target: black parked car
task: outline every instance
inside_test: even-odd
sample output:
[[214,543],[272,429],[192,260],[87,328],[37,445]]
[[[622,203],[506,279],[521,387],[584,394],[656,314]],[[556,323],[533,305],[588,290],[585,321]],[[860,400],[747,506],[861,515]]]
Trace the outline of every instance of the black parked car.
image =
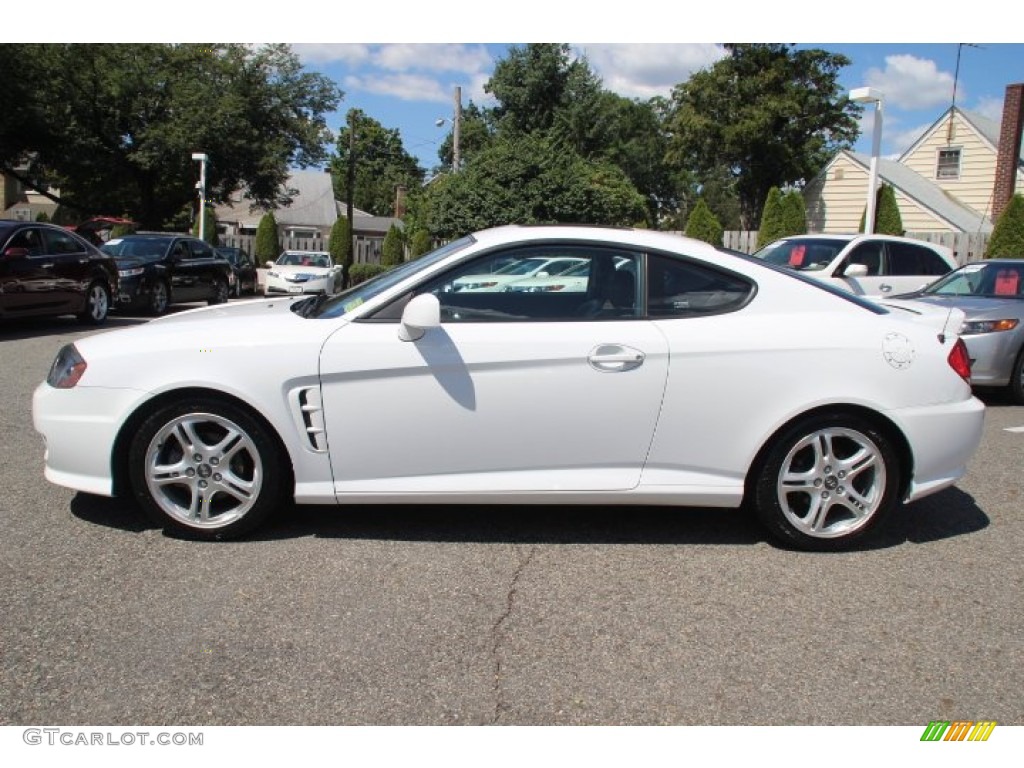
[[207,243],[195,237],[170,233],[137,233],[109,240],[101,249],[117,261],[120,279],[119,305],[141,308],[155,315],[163,314],[172,303],[204,301],[213,304],[226,302],[234,276],[231,266]]
[[114,261],[84,239],[64,228],[50,224],[0,220],[0,317],[14,317],[75,314],[85,323],[98,324],[106,320],[112,301],[118,290],[118,268]]
[[235,277],[232,294],[237,297],[246,294],[255,294],[257,290],[258,279],[256,266],[243,249],[235,247],[217,247],[216,252],[223,257],[231,264]]

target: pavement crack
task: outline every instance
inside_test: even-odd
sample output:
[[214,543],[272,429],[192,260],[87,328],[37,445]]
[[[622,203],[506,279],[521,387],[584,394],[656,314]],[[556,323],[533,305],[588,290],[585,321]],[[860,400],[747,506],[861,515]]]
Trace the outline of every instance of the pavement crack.
[[537,545],[531,545],[523,555],[520,548],[513,545],[513,549],[520,561],[511,577],[506,595],[505,607],[502,613],[493,624],[491,630],[491,654],[493,662],[493,686],[495,706],[491,722],[492,726],[498,724],[507,706],[504,700],[503,681],[502,646],[507,634],[505,627],[515,608],[517,598],[519,582],[525,570],[531,562],[537,550]]

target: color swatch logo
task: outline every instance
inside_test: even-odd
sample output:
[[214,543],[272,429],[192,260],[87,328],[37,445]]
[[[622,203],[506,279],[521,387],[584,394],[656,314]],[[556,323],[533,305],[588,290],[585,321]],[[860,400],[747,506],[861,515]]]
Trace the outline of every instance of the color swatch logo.
[[987,741],[997,723],[996,721],[931,721],[926,728],[920,740],[925,741]]

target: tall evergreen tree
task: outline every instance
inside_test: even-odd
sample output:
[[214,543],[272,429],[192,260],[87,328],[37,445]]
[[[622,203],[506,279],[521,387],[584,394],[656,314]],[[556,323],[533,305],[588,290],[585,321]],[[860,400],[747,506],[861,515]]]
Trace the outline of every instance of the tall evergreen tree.
[[329,236],[328,249],[334,264],[339,265],[345,264],[351,244],[351,231],[347,217],[342,216],[338,216],[333,225]]
[[383,241],[381,257],[381,263],[387,266],[394,266],[403,262],[404,258],[404,248],[403,239],[401,233],[396,225],[392,224]]
[[758,234],[757,247],[761,248],[778,239],[786,234],[783,216],[783,208],[782,204],[783,196],[779,188],[774,186],[769,189],[762,213]]
[[703,199],[700,199],[688,217],[685,233],[688,236],[720,247],[723,243],[723,228]]
[[[217,219],[214,209],[210,206],[204,204],[203,211],[204,220],[203,225],[203,240],[213,247],[219,246],[219,236],[217,230]],[[199,220],[197,216],[191,230],[193,235],[199,237]]]
[[[902,236],[904,232],[901,217],[893,188],[887,184],[881,184],[876,194],[874,233]],[[864,233],[867,213],[866,206],[861,217],[859,231]]]
[[276,260],[280,253],[280,248],[278,228],[273,212],[267,212],[260,220],[257,230],[253,257],[257,264],[261,266],[266,262]]
[[988,243],[985,254],[986,258],[1024,257],[1024,196],[1017,192],[1013,197],[998,219]]

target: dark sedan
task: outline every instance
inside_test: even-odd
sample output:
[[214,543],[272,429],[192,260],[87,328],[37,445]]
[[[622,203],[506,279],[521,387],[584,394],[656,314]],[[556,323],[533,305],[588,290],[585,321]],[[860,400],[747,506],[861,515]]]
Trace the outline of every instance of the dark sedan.
[[163,314],[172,303],[205,301],[213,305],[227,301],[234,276],[231,266],[207,243],[195,237],[170,233],[137,233],[109,240],[101,249],[117,261],[120,278],[119,304],[143,309],[154,315]]
[[215,251],[231,264],[235,278],[232,288],[233,295],[237,297],[246,294],[255,294],[257,290],[258,279],[256,266],[243,249],[236,247],[218,247]]
[[1015,403],[1024,405],[1024,259],[992,259],[963,266],[920,291],[898,297],[945,307],[956,307],[965,313],[965,320],[959,332],[966,344],[972,363],[971,384],[976,387],[1003,387]]
[[84,322],[96,325],[105,321],[114,296],[118,289],[118,270],[115,262],[81,237],[64,228],[44,223],[0,221],[0,318],[48,315],[76,315]]

